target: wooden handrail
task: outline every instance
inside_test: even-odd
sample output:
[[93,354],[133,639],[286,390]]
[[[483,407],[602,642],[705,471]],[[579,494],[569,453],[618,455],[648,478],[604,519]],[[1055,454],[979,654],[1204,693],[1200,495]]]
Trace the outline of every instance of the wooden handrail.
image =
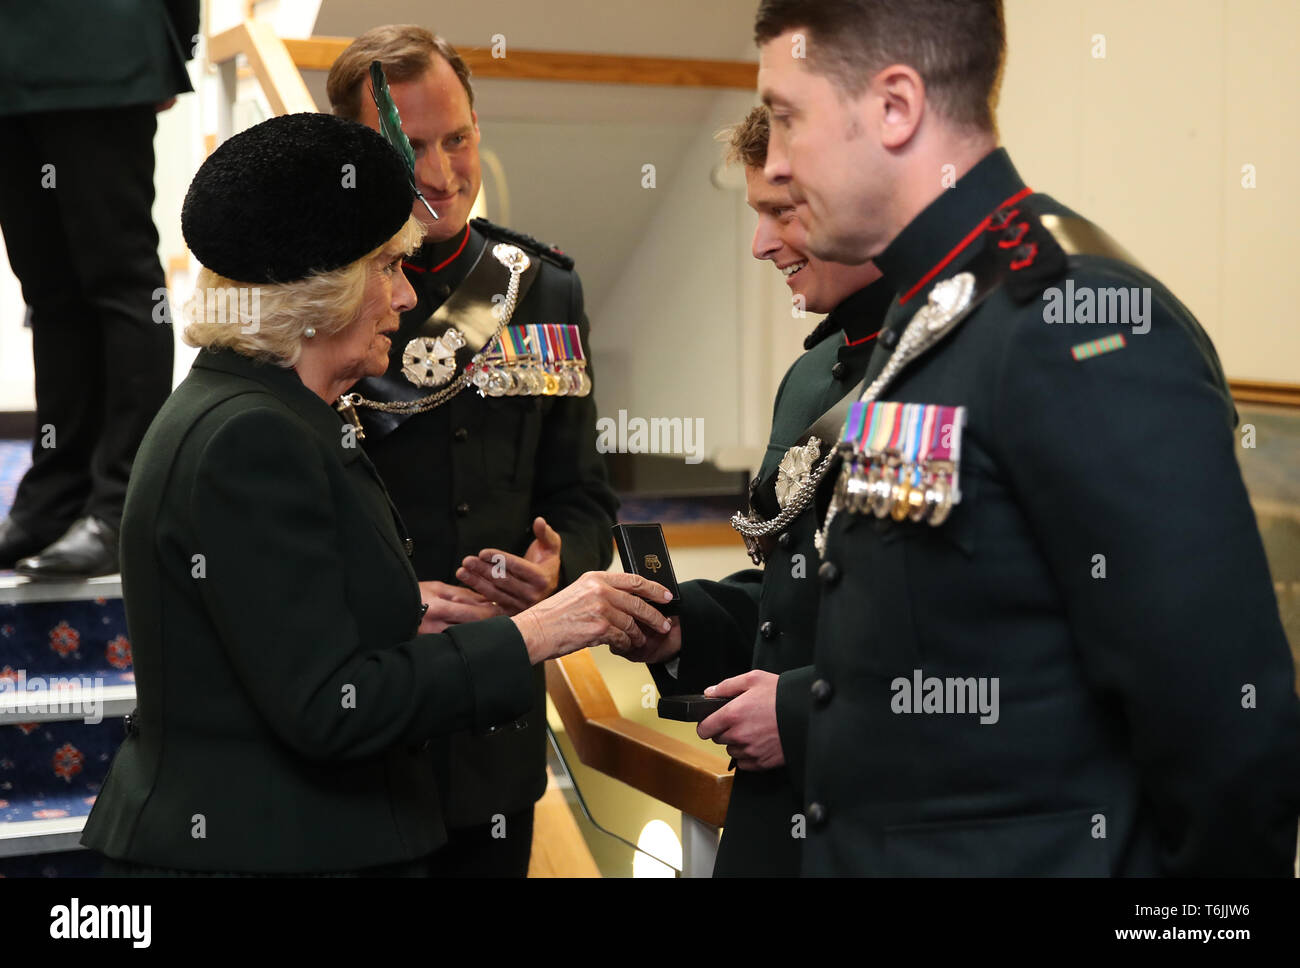
[[701,820],[720,827],[724,822],[733,780],[725,759],[697,748],[621,716],[592,656],[585,650],[545,663],[547,689],[582,763]]
[[[476,78],[556,81],[607,84],[724,88],[754,90],[757,82],[757,66],[754,62],[508,49],[505,57],[493,57],[491,48],[465,47],[457,49]],[[306,39],[285,39],[284,44],[295,65],[302,70],[328,70],[339,55],[351,42],[350,38],[319,36]]]
[[317,112],[317,107],[298,69],[286,50],[285,41],[276,34],[269,24],[255,20],[247,20],[239,25],[210,37],[208,43],[208,60],[217,65],[234,61],[239,54],[245,55],[259,82],[273,111],[276,115],[303,112]]
[[1229,380],[1230,390],[1235,401],[1239,403],[1267,404],[1300,409],[1300,385],[1265,381]]

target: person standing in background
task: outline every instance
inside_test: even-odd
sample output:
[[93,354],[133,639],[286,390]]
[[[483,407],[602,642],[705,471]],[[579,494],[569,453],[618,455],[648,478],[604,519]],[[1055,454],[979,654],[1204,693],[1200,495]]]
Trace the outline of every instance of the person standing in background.
[[[844,417],[824,418],[848,404],[846,397],[862,378],[893,292],[873,263],[846,266],[809,255],[806,234],[787,187],[770,184],[763,175],[770,133],[768,110],[759,106],[729,132],[727,161],[745,165],[747,202],[759,217],[751,249],[755,258],[770,261],[784,276],[796,304],[826,316],[804,342],[806,352],[791,365],[777,394],[768,449],[751,492],[751,520],[744,523],[753,556],[766,567],[738,572],[720,581],[691,581],[681,584],[680,616],[667,636],[649,631],[642,646],[610,649],[633,661],[646,661],[662,695],[700,693],[734,699],[698,724],[698,735],[725,746],[738,768],[714,870],[715,876],[798,876],[801,862],[800,811],[818,599],[813,538],[818,520],[811,494],[798,506],[797,488],[832,441]],[[789,520],[778,527],[774,523],[788,508]]]
[[52,0],[41,4],[7,4],[0,16],[0,221],[11,266],[31,310],[37,429],[30,467],[18,487],[13,508],[0,525],[0,565],[36,579],[84,578],[118,571],[118,533],[127,483],[138,444],[172,386],[173,338],[152,212],[156,113],[173,105],[178,94],[193,90],[185,68],[199,28],[199,0],[127,0],[107,5]]
[[[774,119],[765,175],[790,191],[814,256],[851,262],[872,258],[898,292],[836,449],[842,460],[825,471],[836,484],[820,532],[820,592],[806,758],[804,875],[1293,876],[1300,797],[1300,702],[1267,562],[1237,459],[1234,405],[1214,346],[1189,310],[1096,225],[1024,182],[998,137],[995,110],[1007,47],[1002,0],[763,0],[755,20],[760,92]],[[1133,293],[1103,328],[1053,306],[1063,290],[1096,303]]]
[[[611,532],[618,505],[596,446],[596,409],[583,359],[590,344],[581,284],[572,260],[535,240],[468,215],[481,187],[478,127],[467,65],[447,42],[419,25],[388,25],[371,29],[355,39],[332,66],[326,87],[334,114],[378,128],[370,77],[371,63],[380,62],[415,156],[415,182],[437,217],[417,198],[412,211],[427,229],[424,245],[402,265],[419,299],[415,308],[403,313],[386,374],[359,382],[355,410],[364,428],[364,445],[387,485],[414,541],[413,564],[426,596],[426,632],[527,609],[591,570],[604,569],[612,558]],[[535,706],[526,716],[487,735],[458,734],[432,752],[443,791],[449,841],[434,859],[435,872],[447,876],[526,876],[530,856],[534,804],[546,789],[545,681],[540,663],[534,671]],[[544,347],[567,359],[563,366],[583,382],[562,388],[523,381],[505,395],[495,386],[455,388],[465,364],[480,348],[466,344],[453,359],[448,343],[499,327],[496,311],[511,278],[498,253],[520,250],[528,263],[517,278],[517,298],[500,343],[536,354]]]

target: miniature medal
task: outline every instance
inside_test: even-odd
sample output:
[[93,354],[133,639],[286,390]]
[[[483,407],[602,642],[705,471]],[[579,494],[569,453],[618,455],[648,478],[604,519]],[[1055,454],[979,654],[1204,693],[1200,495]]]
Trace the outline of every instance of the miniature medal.
[[844,457],[844,467],[836,489],[836,506],[850,513],[939,525],[945,521],[954,505],[960,501],[959,480],[961,434],[966,412],[964,407],[884,401],[857,402],[851,406],[837,449]]

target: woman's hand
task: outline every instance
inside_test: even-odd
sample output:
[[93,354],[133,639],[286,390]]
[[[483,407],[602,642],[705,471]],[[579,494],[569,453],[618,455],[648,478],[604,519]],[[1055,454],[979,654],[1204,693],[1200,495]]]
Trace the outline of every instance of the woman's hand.
[[606,572],[588,572],[568,587],[512,618],[522,635],[530,660],[534,664],[594,645],[607,643],[622,649],[641,647],[647,639],[641,625],[660,632],[668,632],[669,621],[647,602],[667,603],[672,594],[663,586],[637,575]]
[[476,621],[506,614],[505,610],[485,598],[473,590],[436,581],[419,582],[422,603],[428,606],[418,630],[420,634],[438,633],[453,625]]

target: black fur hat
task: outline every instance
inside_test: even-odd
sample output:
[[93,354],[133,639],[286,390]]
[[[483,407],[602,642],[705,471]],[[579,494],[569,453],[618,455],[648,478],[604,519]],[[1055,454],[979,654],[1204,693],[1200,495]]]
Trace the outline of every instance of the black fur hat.
[[414,197],[403,160],[379,133],[358,123],[326,114],[302,113],[270,118],[228,139],[201,165],[190,186],[182,209],[182,235],[201,265],[231,280],[253,283],[291,282],[344,266],[367,254],[395,235],[410,215]]

